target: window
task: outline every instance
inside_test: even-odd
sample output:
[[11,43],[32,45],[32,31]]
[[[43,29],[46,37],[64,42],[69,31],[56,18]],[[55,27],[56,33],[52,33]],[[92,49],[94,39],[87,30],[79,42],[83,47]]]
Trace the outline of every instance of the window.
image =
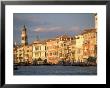
[[50,56],[52,56],[52,53],[50,53]]
[[39,47],[35,47],[35,50],[39,50]]
[[22,40],[25,40],[25,37],[22,37]]
[[80,49],[78,49],[77,53],[79,54],[80,53]]
[[46,45],[45,47],[45,51],[47,49]]

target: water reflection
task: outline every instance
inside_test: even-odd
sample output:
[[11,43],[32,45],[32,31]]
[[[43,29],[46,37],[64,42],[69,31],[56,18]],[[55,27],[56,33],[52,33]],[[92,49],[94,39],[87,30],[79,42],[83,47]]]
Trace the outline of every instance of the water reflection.
[[78,66],[18,66],[18,70],[14,70],[14,75],[97,75],[97,67],[95,66],[84,67]]

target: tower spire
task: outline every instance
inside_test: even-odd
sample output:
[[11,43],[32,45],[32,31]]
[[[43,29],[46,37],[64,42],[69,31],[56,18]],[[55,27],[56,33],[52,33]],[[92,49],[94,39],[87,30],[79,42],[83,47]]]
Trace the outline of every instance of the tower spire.
[[27,28],[25,26],[24,24],[24,28]]
[[24,24],[21,34],[21,44],[24,46],[28,44],[27,37],[27,30]]

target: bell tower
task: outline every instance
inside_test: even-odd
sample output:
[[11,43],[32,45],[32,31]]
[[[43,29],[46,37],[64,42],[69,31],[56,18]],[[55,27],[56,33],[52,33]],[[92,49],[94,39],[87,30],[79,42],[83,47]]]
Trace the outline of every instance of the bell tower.
[[25,26],[24,24],[24,26],[21,33],[21,44],[22,46],[26,46],[28,44],[27,37],[27,30]]

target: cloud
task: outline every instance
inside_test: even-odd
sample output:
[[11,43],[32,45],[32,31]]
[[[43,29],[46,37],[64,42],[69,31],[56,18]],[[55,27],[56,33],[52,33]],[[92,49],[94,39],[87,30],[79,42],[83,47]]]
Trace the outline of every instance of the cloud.
[[33,30],[36,32],[44,32],[46,29],[42,27],[39,27]]
[[50,28],[42,27],[36,27],[38,28],[34,29],[34,32],[41,32],[39,33],[46,32],[54,32],[59,31],[57,32],[62,31],[63,31],[61,27],[48,27]]
[[74,26],[69,29],[74,32],[76,34],[81,33],[82,32],[81,28],[77,26]]
[[49,28],[43,27],[38,27],[33,30],[34,32],[41,33],[58,33],[62,34],[63,33],[76,34],[80,34],[82,31],[79,27],[75,26],[73,27],[65,28],[57,26],[55,27],[47,27]]

